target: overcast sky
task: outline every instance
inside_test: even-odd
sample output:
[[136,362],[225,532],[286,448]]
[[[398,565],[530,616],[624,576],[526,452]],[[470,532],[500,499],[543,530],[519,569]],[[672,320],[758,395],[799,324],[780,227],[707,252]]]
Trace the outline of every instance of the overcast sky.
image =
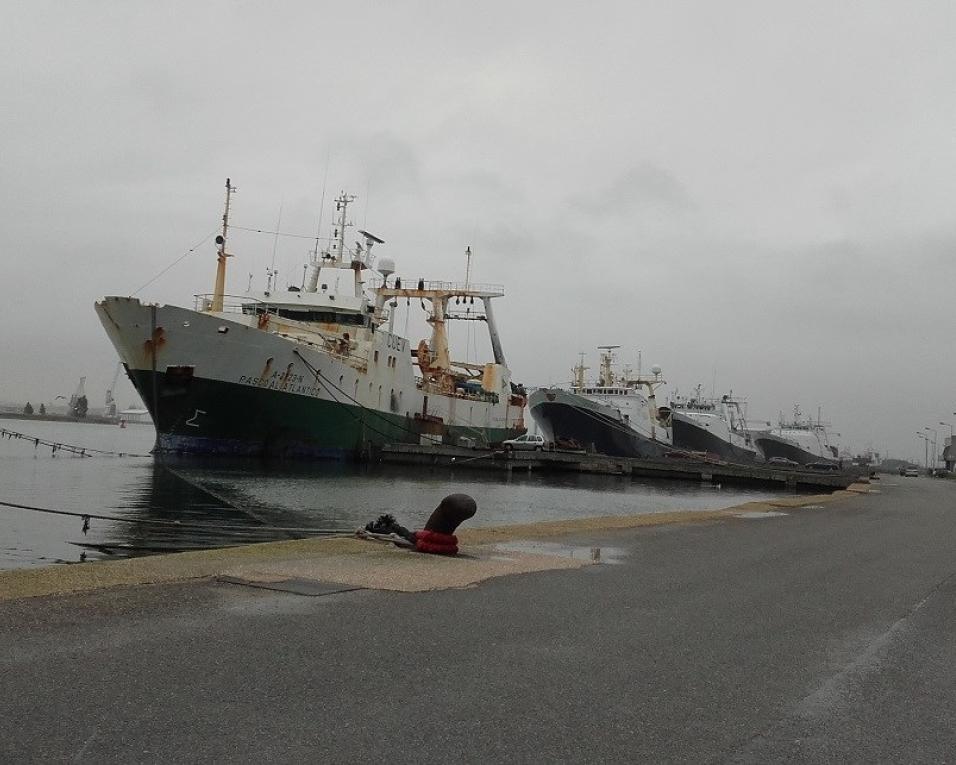
[[[407,278],[463,278],[465,246],[473,247],[475,279],[506,284],[497,317],[514,378],[532,384],[567,381],[581,350],[596,367],[596,345],[620,344],[623,361],[660,364],[670,385],[688,393],[698,383],[748,398],[751,416],[773,419],[796,404],[831,421],[848,445],[922,458],[916,431],[956,417],[956,6],[950,2],[734,2],[268,2],[6,2],[3,6],[0,132],[0,280],[3,285],[0,400],[52,400],[85,375],[92,406],[100,406],[117,358],[91,307],[104,294],[130,294],[218,227],[226,175],[239,187],[232,220],[240,226],[273,229],[281,206],[284,232],[314,233],[326,174],[329,197],[343,188],[358,195],[353,220],[387,240],[381,249]],[[216,253],[208,242],[137,295],[191,306],[193,293],[212,291]],[[259,285],[273,252],[273,238],[236,232],[228,289],[240,293],[252,272]],[[276,248],[281,281],[299,281],[310,242],[281,237]],[[117,397],[124,406],[135,399],[126,382]]]

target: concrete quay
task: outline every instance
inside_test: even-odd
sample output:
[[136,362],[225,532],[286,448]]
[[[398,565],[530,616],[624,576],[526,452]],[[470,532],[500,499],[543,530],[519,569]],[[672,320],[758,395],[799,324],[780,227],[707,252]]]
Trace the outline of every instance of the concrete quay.
[[[61,581],[60,594],[26,593],[0,601],[0,757],[3,761],[190,762],[490,762],[769,762],[947,762],[956,748],[956,555],[956,484],[924,478],[891,478],[833,496],[787,498],[652,524],[619,518],[472,532],[461,560],[424,557],[350,540],[264,545],[196,557],[196,553],[95,565],[126,572],[124,582]],[[382,570],[362,590],[343,580],[358,569],[322,560],[366,556],[363,567]],[[308,581],[327,584],[305,595],[263,587]],[[0,576],[0,594],[30,578],[18,571]],[[448,586],[448,566],[463,566],[466,572]],[[478,576],[497,564],[528,568]],[[48,573],[34,572],[35,580],[51,584]]]
[[820,471],[799,466],[783,467],[730,463],[725,461],[675,457],[657,459],[618,457],[581,451],[546,450],[540,451],[513,451],[478,449],[447,445],[386,444],[376,452],[375,458],[385,463],[451,468],[485,469],[506,471],[571,472],[618,475],[667,480],[687,480],[718,484],[760,486],[784,489],[844,489],[856,482],[865,479],[866,471],[852,467],[837,471]]

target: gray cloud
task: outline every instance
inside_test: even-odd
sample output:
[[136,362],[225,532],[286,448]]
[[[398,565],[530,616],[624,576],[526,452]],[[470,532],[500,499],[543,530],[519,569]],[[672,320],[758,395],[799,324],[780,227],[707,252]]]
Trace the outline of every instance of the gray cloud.
[[[462,276],[466,244],[474,248],[476,277],[508,286],[499,312],[509,360],[519,378],[538,383],[566,379],[578,353],[612,341],[663,365],[672,384],[732,386],[766,417],[800,401],[808,412],[821,405],[851,444],[922,454],[913,432],[954,412],[951,316],[956,185],[956,51],[956,10],[950,3],[807,3],[786,5],[742,1],[719,4],[606,2],[558,9],[545,3],[328,5],[293,2],[276,7],[242,3],[16,4],[5,9],[0,161],[0,277],[10,296],[0,308],[6,363],[0,377],[0,399],[52,398],[87,374],[91,390],[106,389],[115,357],[90,308],[95,298],[136,289],[218,226],[225,176],[239,184],[235,221],[271,230],[283,205],[283,230],[310,234],[317,228],[325,171],[328,197],[343,188],[359,195],[355,218],[388,241],[384,249],[408,275]],[[216,259],[208,243],[143,292],[148,298],[190,305],[192,293],[210,290]],[[272,258],[272,237],[236,232],[229,284],[242,289]],[[295,281],[310,243],[282,238],[276,252],[283,277]]]
[[649,162],[643,162],[625,171],[595,194],[574,199],[572,204],[586,212],[603,215],[664,216],[678,215],[693,210],[694,206],[690,192],[673,174]]

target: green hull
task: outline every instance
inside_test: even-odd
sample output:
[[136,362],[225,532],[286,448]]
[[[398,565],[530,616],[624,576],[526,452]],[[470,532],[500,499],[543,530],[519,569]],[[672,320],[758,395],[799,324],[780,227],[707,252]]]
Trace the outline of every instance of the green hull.
[[452,426],[365,408],[350,403],[342,403],[249,386],[197,378],[182,380],[157,372],[155,393],[153,387],[154,374],[147,371],[130,371],[130,377],[150,411],[157,429],[159,450],[167,453],[304,458],[355,459],[386,443],[420,443],[423,434],[450,444],[462,437],[492,444],[520,435],[524,430],[517,429]]

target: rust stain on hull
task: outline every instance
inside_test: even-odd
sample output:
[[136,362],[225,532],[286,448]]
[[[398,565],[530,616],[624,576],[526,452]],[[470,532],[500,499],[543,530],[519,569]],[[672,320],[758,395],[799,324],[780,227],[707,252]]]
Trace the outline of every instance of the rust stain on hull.
[[151,337],[144,342],[143,346],[145,358],[148,362],[154,359],[156,355],[159,351],[166,343],[165,331],[163,327],[157,326],[154,330]]

